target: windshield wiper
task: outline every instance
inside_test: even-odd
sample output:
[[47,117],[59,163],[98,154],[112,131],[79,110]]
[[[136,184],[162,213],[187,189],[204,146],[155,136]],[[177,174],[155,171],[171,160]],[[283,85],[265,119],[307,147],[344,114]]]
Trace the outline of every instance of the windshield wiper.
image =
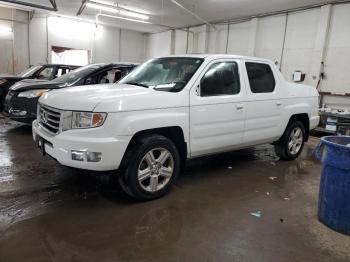
[[135,82],[126,82],[128,83],[124,83],[127,84],[132,85],[139,86],[147,88],[148,88],[150,87],[146,85],[141,83]]

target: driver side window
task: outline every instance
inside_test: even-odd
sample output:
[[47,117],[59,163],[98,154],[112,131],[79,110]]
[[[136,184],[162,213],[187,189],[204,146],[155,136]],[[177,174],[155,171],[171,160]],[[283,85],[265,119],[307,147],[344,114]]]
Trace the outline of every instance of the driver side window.
[[235,62],[220,62],[212,65],[202,78],[200,84],[200,93],[201,97],[219,96],[228,95],[234,95],[240,93],[240,82],[238,68],[238,64]]

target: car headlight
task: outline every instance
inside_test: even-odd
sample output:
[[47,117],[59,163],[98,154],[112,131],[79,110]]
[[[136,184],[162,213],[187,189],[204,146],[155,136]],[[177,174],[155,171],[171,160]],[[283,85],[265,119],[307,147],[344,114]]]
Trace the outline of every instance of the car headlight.
[[33,98],[40,97],[49,90],[47,89],[35,89],[37,90],[32,90],[21,92],[18,94],[18,97]]
[[64,116],[63,125],[63,130],[76,129],[81,129],[94,128],[99,127],[103,125],[106,119],[107,113],[82,112],[68,112],[66,111]]
[[0,85],[4,84],[8,81],[6,79],[0,79]]

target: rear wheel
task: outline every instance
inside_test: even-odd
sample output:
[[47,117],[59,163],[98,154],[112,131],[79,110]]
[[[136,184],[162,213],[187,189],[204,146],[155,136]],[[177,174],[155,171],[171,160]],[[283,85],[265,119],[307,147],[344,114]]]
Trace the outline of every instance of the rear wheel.
[[145,137],[140,138],[132,149],[127,154],[128,156],[123,164],[124,168],[120,171],[119,180],[120,184],[124,191],[131,196],[141,200],[152,200],[163,196],[168,192],[179,173],[180,167],[180,157],[176,147],[172,141],[165,137],[157,135],[150,135]]
[[290,123],[287,128],[285,132],[281,138],[275,145],[275,151],[278,156],[283,160],[293,160],[297,158],[299,156],[303,149],[305,140],[305,128],[301,121],[295,121],[291,123]]

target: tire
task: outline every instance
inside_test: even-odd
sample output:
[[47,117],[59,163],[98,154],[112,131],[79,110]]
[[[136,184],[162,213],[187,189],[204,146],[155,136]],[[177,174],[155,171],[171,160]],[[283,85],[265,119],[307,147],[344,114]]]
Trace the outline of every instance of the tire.
[[174,143],[167,138],[159,135],[148,135],[138,139],[133,147],[126,152],[126,156],[122,163],[123,169],[122,167],[119,173],[119,182],[121,187],[126,193],[132,197],[143,201],[156,199],[161,197],[168,193],[172,185],[178,176],[180,171],[180,155]]
[[1,95],[0,93],[0,111],[1,113],[4,109],[5,103],[5,95]]
[[[302,122],[298,121],[294,121],[289,124],[280,140],[276,142],[274,146],[276,154],[280,157],[281,160],[292,161],[290,160],[295,160],[301,153],[303,149],[306,135],[305,128]],[[297,129],[300,133],[298,137],[298,133],[296,133]]]

